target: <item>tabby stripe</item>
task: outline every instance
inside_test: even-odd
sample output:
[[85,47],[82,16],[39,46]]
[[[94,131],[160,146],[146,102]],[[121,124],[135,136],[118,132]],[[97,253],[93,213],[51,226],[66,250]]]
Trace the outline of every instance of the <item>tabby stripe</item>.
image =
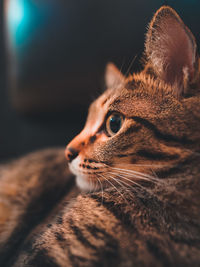
[[147,158],[153,160],[172,160],[180,158],[178,154],[170,154],[162,152],[154,152],[145,149],[143,150],[138,150],[136,154],[141,157]]
[[[174,241],[175,243],[186,244],[189,246],[198,247],[200,246],[200,239],[198,238],[200,233],[199,232],[199,225],[197,231],[195,228],[196,236],[194,233],[194,236],[190,237],[188,237],[188,235],[183,236],[183,233],[182,236],[178,235],[176,231],[176,234],[174,234],[170,233],[170,239]],[[183,230],[185,230],[184,227]],[[187,225],[189,224],[188,222]]]
[[128,150],[131,146],[132,148],[132,144],[126,144],[128,145],[123,145],[120,147],[120,151],[123,151]]
[[[66,246],[68,247],[66,247],[68,256],[72,264],[71,266],[76,267],[78,267],[82,265],[89,266],[89,262],[88,264],[85,263],[89,261],[87,259],[82,257],[82,256],[75,255],[71,252],[70,247]],[[42,265],[41,267],[43,267]]]
[[37,252],[33,257],[27,264],[26,266],[33,267],[42,267],[46,266],[51,267],[57,267],[61,266],[57,264],[54,260],[47,252],[45,249],[42,249],[38,251]]
[[35,238],[33,237],[30,238],[32,239],[28,239],[27,242],[26,240],[21,249],[21,250],[23,254],[26,254],[26,256],[29,255],[34,255],[34,253],[35,253],[37,249],[35,247]]
[[55,232],[54,234],[57,240],[57,241],[64,242],[67,240],[63,237],[63,233]]
[[121,158],[125,157],[129,157],[135,155],[136,155],[135,151],[134,153],[124,154],[118,154],[117,157]]
[[159,131],[154,124],[153,124],[147,120],[143,118],[135,116],[129,118],[141,124],[146,128],[154,132],[154,135],[159,139],[163,140],[167,142],[175,142],[183,144],[189,144],[193,143],[193,141],[186,138],[187,137],[182,137],[180,138],[176,136],[174,136],[170,134],[165,134]]
[[90,233],[92,235],[97,239],[99,240],[99,239],[103,240],[106,243],[107,247],[109,243],[109,246],[113,248],[115,250],[117,250],[118,246],[118,240],[113,237],[113,236],[108,233],[103,229],[98,227],[98,228],[94,225],[86,225],[87,229]]
[[118,98],[118,99],[115,100],[112,104],[112,106],[116,106],[123,101],[124,100],[122,100]]
[[124,154],[118,154],[117,157],[121,158],[125,157],[136,156],[136,155],[141,157],[146,158],[153,160],[172,160],[180,158],[178,154],[170,154],[162,152],[155,152],[157,151],[153,152],[145,149],[142,150],[140,150],[132,153]]
[[130,126],[125,132],[124,131],[122,135],[129,135],[133,133],[137,132],[142,128],[141,125],[134,125]]
[[[180,171],[183,172],[183,168],[186,167],[187,169],[187,164],[190,164],[192,161],[194,164],[194,156],[192,155],[190,156],[189,156],[181,162],[177,163],[179,164],[175,166],[174,167],[163,170],[160,170],[156,172],[157,176],[160,178],[164,178],[169,176],[172,175],[179,173]],[[197,163],[198,165],[198,162]]]
[[85,246],[91,248],[95,250],[97,249],[96,246],[95,246],[88,241],[88,239],[86,239],[81,230],[81,229],[74,225],[73,221],[71,219],[69,223],[71,229],[74,233],[74,234],[79,242],[81,243]]
[[85,164],[86,162],[93,163],[101,163],[109,165],[110,162],[108,161],[98,161],[91,159],[84,159]]
[[92,135],[89,139],[89,141],[91,144],[95,142],[96,138],[95,134],[93,137]]
[[108,237],[113,239],[113,237],[104,230],[103,229],[98,227],[98,228],[94,225],[86,225],[87,229],[91,235],[93,235],[96,239],[100,239],[105,241],[105,237]]
[[63,220],[61,216],[58,216],[57,221],[56,219],[56,224],[63,224]]
[[159,244],[159,240],[157,239],[156,239],[152,241],[151,240],[147,240],[146,244],[148,249],[151,255],[152,253],[156,259],[162,263],[162,267],[163,266],[167,267],[172,265],[172,264],[169,260],[169,255],[165,255],[167,254],[162,250],[161,246],[163,245]]
[[[74,184],[74,178],[75,177],[71,176],[69,181],[67,181],[67,186],[60,188],[59,183],[57,188],[55,187],[49,191],[45,192],[31,201],[27,207],[24,213],[20,219],[23,223],[18,225],[8,240],[6,245],[0,252],[0,266],[6,267],[11,266],[16,259],[20,251],[21,245],[26,237],[28,236],[32,229],[38,225],[42,221],[43,221],[52,209],[67,193],[71,189]],[[31,217],[29,211],[31,211]]]
[[177,166],[172,168],[170,168],[166,170],[160,170],[156,171],[156,174],[160,179],[168,177],[171,175],[174,175],[180,172],[181,169],[182,171],[181,167],[183,167],[182,164],[181,166]]
[[[101,228],[98,228],[94,225],[88,225],[87,227],[88,231],[96,237],[96,239],[99,238],[97,239],[102,239],[104,241],[111,241],[108,243],[112,244],[113,249],[117,249],[118,245],[118,240],[116,239],[111,235],[105,231]],[[100,234],[102,235],[97,235]]]
[[[153,215],[151,225],[156,224],[157,229],[159,225],[156,220],[158,219],[165,210],[163,207],[163,203],[156,197],[149,193],[145,188],[141,189],[139,186],[135,191],[133,187],[134,193],[134,202],[135,210],[140,210],[144,208],[148,213],[150,217],[149,210],[153,211]],[[103,205],[106,209],[126,227],[126,229],[130,229],[133,234],[138,235],[138,230],[133,223],[132,218],[132,214],[128,213],[129,212],[124,212],[124,208],[123,205],[117,204],[113,201],[106,201],[105,197],[103,203],[102,201],[102,196],[100,195],[95,194],[91,194],[90,197],[96,200],[99,204],[99,205]],[[130,201],[133,201],[132,197]]]
[[123,223],[127,228],[129,228],[133,229],[133,225],[130,224],[132,224],[131,217],[128,213],[124,214],[122,211],[122,209],[121,205],[117,204],[113,201],[106,201],[105,197],[102,203],[102,196],[100,195],[95,194],[91,194],[90,196],[91,198],[97,200],[95,201],[99,203],[99,205],[103,205],[107,210],[113,214],[113,216]]
[[[105,245],[100,245],[97,249],[96,255],[98,258],[97,257],[98,262],[95,262],[95,264],[91,266],[100,266],[98,267],[105,266],[114,266],[116,267],[120,265],[119,241],[119,240],[114,237],[108,233],[103,229],[98,227],[98,228],[94,225],[86,225],[87,229],[95,238],[99,240],[99,239],[103,240],[104,244]],[[101,248],[104,247],[104,249]]]

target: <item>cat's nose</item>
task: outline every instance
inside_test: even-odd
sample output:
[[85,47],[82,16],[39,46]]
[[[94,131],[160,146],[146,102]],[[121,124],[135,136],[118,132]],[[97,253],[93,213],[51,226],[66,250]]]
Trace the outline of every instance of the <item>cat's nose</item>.
[[69,163],[78,156],[78,151],[74,149],[71,147],[67,147],[65,151],[65,156]]

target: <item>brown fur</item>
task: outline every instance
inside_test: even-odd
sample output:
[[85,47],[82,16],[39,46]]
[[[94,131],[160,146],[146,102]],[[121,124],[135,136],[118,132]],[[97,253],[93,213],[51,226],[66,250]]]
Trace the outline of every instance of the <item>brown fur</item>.
[[[146,40],[146,64],[142,72],[131,75],[126,79],[112,63],[108,65],[106,71],[106,82],[109,88],[90,106],[87,122],[82,132],[70,142],[65,151],[71,170],[76,176],[78,186],[87,192],[80,193],[71,186],[71,181],[63,160],[63,151],[51,150],[34,154],[1,168],[0,207],[2,211],[0,215],[0,227],[1,247],[0,262],[2,266],[52,266],[56,267],[81,266],[89,267],[104,266],[126,267],[139,266],[200,266],[200,168],[199,164],[200,152],[200,100],[199,59],[196,54],[196,44],[194,38],[175,11],[168,7],[162,7],[155,15],[149,27]],[[122,120],[121,127],[115,134],[108,132],[109,120],[111,114],[119,114]],[[71,194],[65,194],[71,188]]]

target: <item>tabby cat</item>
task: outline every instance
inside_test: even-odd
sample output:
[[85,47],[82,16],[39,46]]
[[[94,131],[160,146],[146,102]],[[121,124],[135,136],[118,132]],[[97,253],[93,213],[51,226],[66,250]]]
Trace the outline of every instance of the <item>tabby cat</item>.
[[107,90],[90,106],[87,122],[82,132],[67,146],[65,153],[71,171],[76,177],[76,182],[81,191],[74,186],[74,177],[68,173],[62,148],[35,153],[0,167],[0,266],[53,267],[89,267],[112,266],[116,267],[149,266],[200,266],[200,95],[200,64],[194,37],[173,9],[164,5],[157,11],[151,22],[146,36],[145,49],[145,67],[141,72],[124,77],[113,64],[108,64],[105,76]]

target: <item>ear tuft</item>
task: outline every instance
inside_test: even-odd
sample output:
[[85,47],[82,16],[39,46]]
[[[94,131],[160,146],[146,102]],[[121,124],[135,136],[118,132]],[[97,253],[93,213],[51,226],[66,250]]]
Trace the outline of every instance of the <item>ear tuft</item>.
[[105,74],[105,80],[107,88],[114,88],[122,84],[124,84],[125,78],[123,75],[113,63],[108,63],[106,67]]
[[177,13],[171,8],[167,6],[163,6],[157,11],[149,25],[149,29],[146,36],[145,51],[147,59],[151,67],[156,75],[167,83],[170,84],[176,88],[174,94],[175,95],[179,96],[186,93],[189,83],[193,83],[197,76],[198,64],[197,51],[195,39],[189,29],[185,26],[183,22]]

